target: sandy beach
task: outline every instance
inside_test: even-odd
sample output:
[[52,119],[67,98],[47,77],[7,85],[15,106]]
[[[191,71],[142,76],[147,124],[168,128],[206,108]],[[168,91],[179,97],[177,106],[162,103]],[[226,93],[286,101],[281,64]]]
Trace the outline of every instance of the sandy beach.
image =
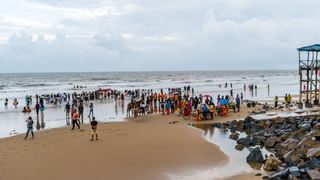
[[[169,177],[175,177],[184,176],[201,169],[212,167],[225,165],[228,161],[228,157],[215,145],[206,141],[202,136],[203,132],[187,125],[190,121],[186,121],[175,115],[164,116],[162,115],[150,115],[143,117],[129,120],[125,122],[107,123],[100,124],[99,129],[99,141],[90,142],[90,128],[87,124],[79,130],[71,131],[69,127],[53,129],[37,132],[34,140],[24,140],[23,135],[2,139],[0,139],[0,158],[1,156],[0,169],[1,179],[19,180],[22,179],[46,179],[50,180],[59,179],[153,179],[173,179]],[[247,114],[249,110],[244,108],[241,113],[231,113],[227,118],[218,117],[213,121],[223,121],[243,117]],[[177,123],[170,124],[173,120]]]

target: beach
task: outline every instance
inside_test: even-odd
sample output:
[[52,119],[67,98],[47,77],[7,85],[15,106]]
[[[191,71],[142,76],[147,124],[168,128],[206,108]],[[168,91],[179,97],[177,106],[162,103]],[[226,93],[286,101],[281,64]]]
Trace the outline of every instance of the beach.
[[[193,75],[205,75],[201,82],[197,82],[198,77],[192,78],[190,72],[180,72],[181,79],[169,83],[165,78],[173,78],[163,71],[157,80],[153,77],[146,78],[146,81],[139,82],[132,80],[129,85],[120,78],[112,86],[118,89],[111,89],[104,84],[113,79],[104,77],[105,74],[93,74],[83,81],[84,87],[77,88],[76,82],[64,82],[60,86],[59,79],[52,85],[39,86],[34,81],[26,82],[23,86],[35,88],[42,98],[51,98],[45,102],[44,121],[37,120],[34,108],[31,113],[21,113],[20,110],[24,103],[23,94],[17,94],[20,103],[17,108],[8,107],[0,112],[0,156],[2,160],[0,164],[0,173],[4,179],[12,180],[29,179],[114,179],[124,180],[129,179],[189,180],[198,179],[202,180],[223,179],[260,179],[268,174],[260,166],[254,167],[248,164],[246,158],[253,148],[247,147],[241,150],[235,148],[239,143],[230,139],[231,134],[234,130],[228,130],[230,123],[235,120],[239,122],[244,120],[250,115],[258,113],[255,118],[264,119],[268,117],[264,111],[264,103],[273,108],[273,95],[280,93],[279,98],[280,109],[275,110],[271,107],[271,112],[280,115],[288,116],[288,109],[283,106],[284,98],[282,92],[296,92],[291,89],[295,84],[278,83],[279,87],[275,87],[276,79],[281,78],[294,80],[290,76],[293,71],[288,71],[266,77],[259,72],[251,72],[251,75],[238,79],[234,77],[224,84],[225,79],[221,76],[218,83],[207,79],[218,72],[194,72]],[[80,104],[84,104],[84,122],[79,130],[70,131],[71,126],[66,126],[66,102],[72,102],[72,108],[76,113]],[[87,117],[90,103],[93,103],[95,118],[99,121],[98,131],[99,141],[91,141],[91,128],[89,124],[91,120]],[[35,139],[23,140],[26,129],[25,119],[30,116],[34,119]],[[204,107],[216,112],[212,120],[202,114]],[[189,119],[177,114],[181,106],[184,112],[189,109],[193,112]],[[146,109],[145,116],[139,114],[137,118],[132,117],[137,108],[141,110],[143,102]],[[12,95],[15,91],[8,90],[2,93],[2,97]],[[235,102],[241,102],[240,112],[235,112]],[[268,79],[271,83],[272,89],[271,93],[265,84]],[[49,76],[54,78],[66,75],[57,73]],[[247,103],[256,102],[256,107],[248,107]],[[262,147],[263,155],[271,153]],[[75,80],[76,76],[72,74],[67,78]],[[248,135],[241,131],[240,139]],[[149,84],[154,81],[160,80],[160,84]],[[224,108],[230,109],[228,113],[224,115]],[[297,96],[293,94],[292,102],[296,101]],[[57,87],[55,91],[50,91],[51,86]],[[290,113],[295,116],[295,107]],[[129,109],[130,105],[134,105],[136,109]],[[15,173],[17,167],[21,173]],[[31,93],[25,97],[32,95],[34,99],[35,95]],[[88,84],[94,80],[93,86]],[[220,72],[223,76],[227,72]],[[175,75],[179,72],[170,72]],[[27,89],[24,93],[30,93]],[[111,92],[110,96],[105,92]],[[222,100],[228,100],[227,104]],[[197,114],[198,110],[202,115]],[[143,89],[147,87],[152,89]],[[134,90],[130,88],[139,88]]]
[[[219,166],[223,166],[227,164],[229,159],[217,146],[207,141],[202,137],[203,131],[193,128],[188,125],[191,121],[187,121],[182,118],[175,115],[149,115],[147,116],[134,119],[129,119],[125,122],[101,123],[98,130],[99,136],[99,141],[90,142],[90,128],[87,124],[79,130],[71,131],[69,127],[52,129],[37,132],[34,140],[24,140],[22,135],[0,139],[0,155],[1,157],[0,168],[1,179],[19,180],[20,179],[46,179],[50,180],[59,179],[172,179],[188,179],[187,177],[201,170]],[[217,117],[216,121],[223,121],[230,119],[242,118],[248,113],[248,109],[244,109],[241,113],[231,113],[228,118]],[[253,174],[238,176],[240,180],[243,176],[255,178]]]

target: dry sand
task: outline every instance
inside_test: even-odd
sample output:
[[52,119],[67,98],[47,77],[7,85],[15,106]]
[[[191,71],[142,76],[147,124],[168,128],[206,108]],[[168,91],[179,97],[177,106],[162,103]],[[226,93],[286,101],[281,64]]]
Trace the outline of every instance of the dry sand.
[[[216,146],[206,141],[202,137],[202,131],[190,127],[185,125],[193,120],[186,121],[175,115],[166,116],[158,115],[151,115],[144,117],[135,119],[131,119],[126,122],[120,123],[116,123],[100,124],[98,132],[100,137],[99,141],[90,142],[90,127],[87,125],[81,127],[81,130],[76,130],[72,131],[68,128],[60,128],[37,132],[34,140],[24,140],[23,135],[2,139],[0,139],[0,180],[69,180],[73,179],[82,180],[94,179],[95,180],[115,180],[168,179],[168,174],[177,175],[200,169],[216,166],[222,166],[228,162],[228,157]],[[213,121],[222,121],[235,119],[245,117],[250,110],[244,107],[241,113],[231,113],[227,118],[218,117]],[[254,175],[244,175],[233,178],[251,177]],[[168,123],[173,121],[179,121],[173,125]]]

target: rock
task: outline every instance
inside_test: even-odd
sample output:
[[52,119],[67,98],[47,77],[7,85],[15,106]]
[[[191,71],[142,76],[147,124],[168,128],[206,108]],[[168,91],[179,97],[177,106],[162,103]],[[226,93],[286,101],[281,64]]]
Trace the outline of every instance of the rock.
[[220,129],[221,128],[223,127],[222,123],[215,123],[215,127]]
[[243,145],[247,147],[251,146],[255,145],[254,144],[253,140],[249,137],[243,137],[245,138],[241,138],[237,140],[237,143]]
[[285,119],[281,117],[276,117],[278,118],[273,119],[273,123],[278,124],[282,124],[285,120]]
[[262,176],[262,174],[261,173],[257,173],[257,174],[254,175],[256,176]]
[[319,129],[320,129],[320,122],[319,122],[315,124],[314,127],[314,128]]
[[285,169],[279,172],[273,174],[268,178],[273,179],[287,179],[289,174],[289,172],[288,168]]
[[313,157],[320,157],[320,147],[316,147],[318,148],[312,148],[308,150],[307,155],[308,158]]
[[267,140],[265,142],[265,147],[269,148],[274,147],[276,143],[280,142],[280,138],[278,137],[269,137],[271,138],[267,138]]
[[288,152],[289,151],[294,150],[294,148],[298,145],[299,141],[295,139],[290,138],[285,141],[280,143],[278,143],[275,147],[275,153],[276,151],[278,156],[282,156]]
[[257,147],[253,149],[247,157],[246,160],[247,158],[247,162],[254,162],[263,163],[264,159],[261,151],[259,147]]
[[315,169],[319,167],[320,167],[320,160],[316,158],[312,157],[309,159],[310,160],[306,162],[304,166],[308,169]]
[[236,132],[232,133],[231,133],[229,137],[229,138],[233,140],[237,140],[239,137],[239,133],[234,133]]
[[305,158],[304,151],[303,149],[295,149],[297,150],[292,150],[287,153],[283,156],[285,162],[290,165],[296,165],[301,163],[301,160]]
[[235,147],[236,150],[241,151],[246,147],[240,144],[237,144]]
[[243,131],[244,127],[244,121],[243,120],[239,120],[237,124],[236,129],[238,131]]
[[281,161],[272,155],[268,157],[264,165],[264,170],[269,171],[274,171],[278,170],[279,166],[281,163]]
[[259,145],[263,145],[265,142],[266,138],[263,136],[255,135],[257,136],[253,136],[252,139],[254,142],[254,144]]
[[320,174],[319,170],[307,170],[307,173],[312,180],[319,180],[320,178]]
[[297,166],[292,166],[294,167],[289,167],[289,172],[291,176],[295,177],[299,177],[301,175],[300,170]]
[[305,123],[300,125],[299,124],[299,128],[300,128],[306,131],[310,131],[311,129],[311,124],[309,123]]
[[305,138],[301,140],[297,146],[299,148],[304,148],[302,149],[306,152],[311,148],[319,147],[319,142],[313,140],[313,137],[308,136],[310,137],[305,137]]
[[265,120],[261,120],[258,122],[258,126],[262,128],[265,128],[266,124],[266,121]]

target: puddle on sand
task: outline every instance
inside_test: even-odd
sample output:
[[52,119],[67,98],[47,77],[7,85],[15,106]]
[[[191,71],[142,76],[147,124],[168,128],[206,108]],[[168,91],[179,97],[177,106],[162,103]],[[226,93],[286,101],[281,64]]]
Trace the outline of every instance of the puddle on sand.
[[[197,179],[206,180],[221,179],[230,177],[244,173],[261,173],[263,172],[262,168],[262,164],[247,164],[246,158],[250,152],[249,149],[245,148],[241,151],[236,150],[235,147],[237,142],[228,138],[231,133],[232,132],[221,129],[216,128],[211,124],[194,124],[193,127],[198,128],[204,130],[204,138],[208,141],[216,145],[228,156],[229,160],[227,164],[223,166],[214,167],[204,170],[200,170],[196,171],[191,174],[181,176],[177,175],[169,175],[170,179],[175,180],[192,180]],[[264,156],[270,154],[265,148],[261,149]],[[246,137],[246,133],[240,133],[240,137]]]

